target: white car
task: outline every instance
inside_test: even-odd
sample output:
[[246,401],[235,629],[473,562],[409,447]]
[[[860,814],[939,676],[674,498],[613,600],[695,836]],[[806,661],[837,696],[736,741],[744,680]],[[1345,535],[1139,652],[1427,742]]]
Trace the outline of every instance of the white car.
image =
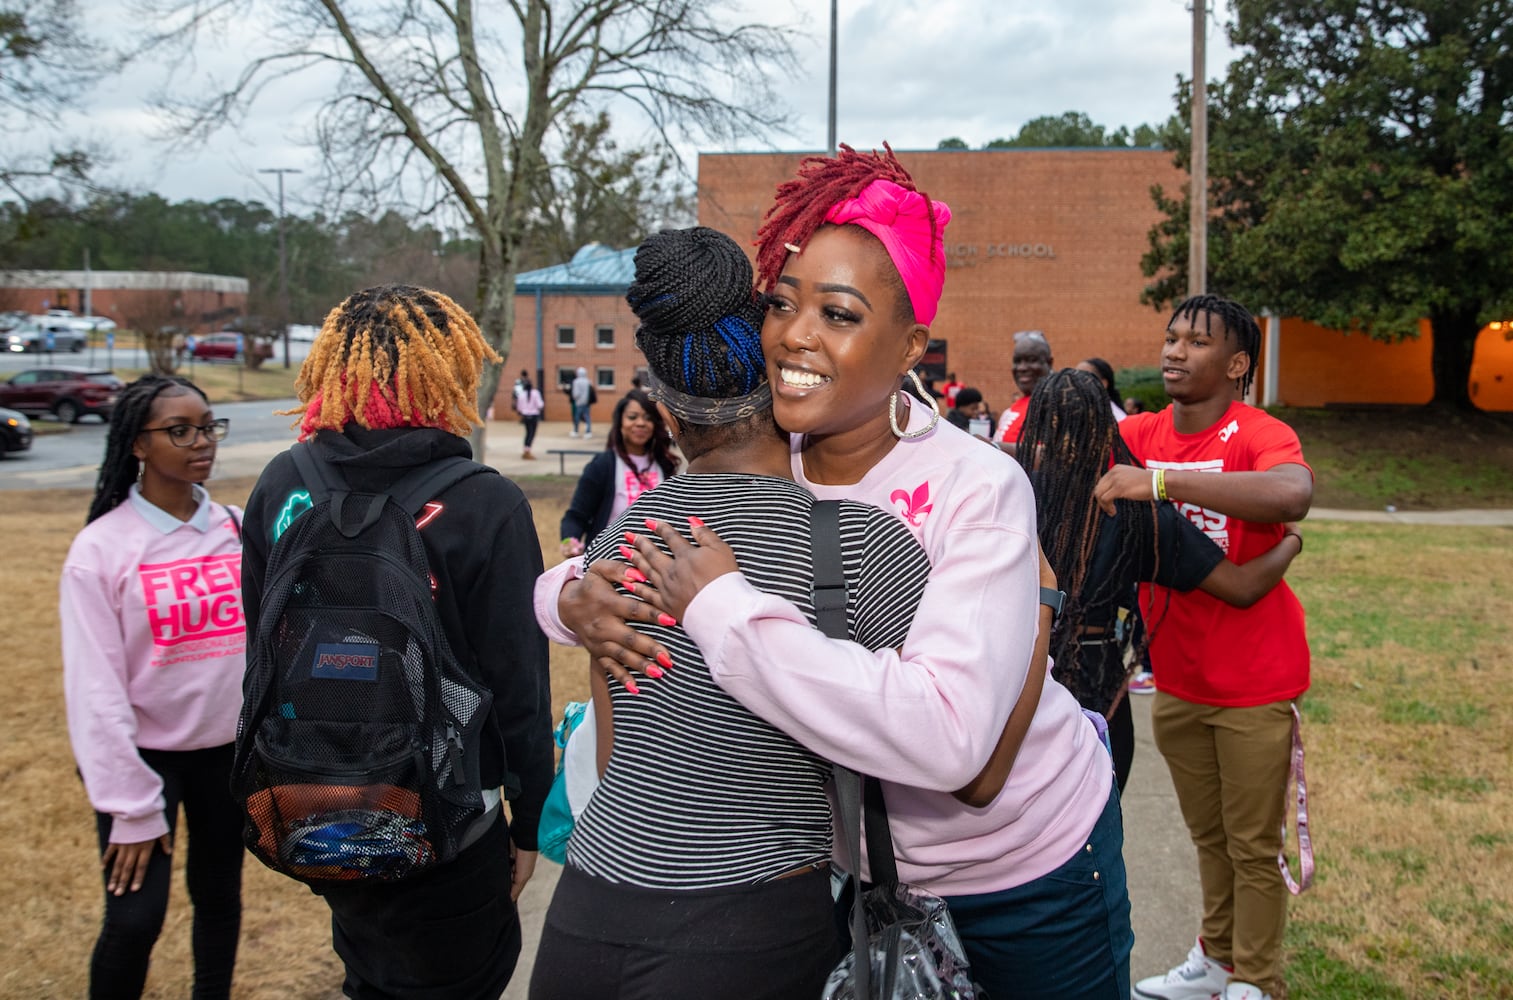
[[82,317],[76,315],[71,309],[48,309],[45,314],[31,317],[32,321],[45,327],[50,326],[59,327],[64,326],[87,333],[94,330],[106,331],[116,329],[116,323],[107,317],[91,315]]
[[80,353],[85,349],[88,335],[86,331],[60,324],[50,317],[35,317],[14,327],[0,336],[0,343],[7,352],[20,353],[65,352]]
[[288,329],[288,334],[291,341],[310,342],[314,341],[319,332],[320,328],[316,326],[305,324],[289,324]]

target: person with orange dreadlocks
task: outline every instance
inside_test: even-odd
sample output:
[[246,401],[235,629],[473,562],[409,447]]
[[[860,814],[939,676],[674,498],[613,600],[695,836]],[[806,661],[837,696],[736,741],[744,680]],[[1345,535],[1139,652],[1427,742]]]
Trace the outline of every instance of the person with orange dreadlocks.
[[[537,588],[537,618],[555,641],[582,641],[593,653],[638,671],[668,650],[615,621],[673,615],[701,650],[713,680],[737,701],[827,759],[881,779],[901,880],[945,897],[967,950],[972,975],[993,997],[1128,997],[1132,937],[1122,852],[1122,825],[1109,755],[1073,696],[1035,664],[1033,649],[1042,620],[1037,601],[1060,602],[1040,591],[1034,495],[1022,470],[899,389],[925,351],[947,271],[942,240],[950,209],[921,192],[890,150],[865,155],[843,146],[837,158],[806,158],[797,178],[783,184],[757,238],[759,282],[769,299],[761,340],[778,424],[790,434],[792,476],[819,498],[861,500],[894,512],[925,548],[932,571],[903,647],[877,651],[824,637],[792,604],[752,588],[721,537],[701,524],[691,527],[692,545],[665,523],[654,528],[671,557],[644,538],[636,544],[639,605],[615,594],[609,583],[624,571],[595,569],[580,579],[571,563],[544,576]],[[971,805],[953,795],[996,761],[1006,744],[1002,789]],[[1012,727],[1023,694],[1030,709],[1024,730]]]
[[[546,641],[533,620],[530,593],[543,562],[529,503],[516,485],[502,476],[479,474],[460,479],[437,493],[417,520],[440,624],[457,663],[492,694],[492,706],[482,725],[480,767],[486,811],[468,832],[473,839],[454,859],[398,881],[362,880],[323,885],[317,890],[331,907],[333,946],[345,965],[344,993],[357,998],[424,997],[440,1000],[499,996],[512,976],[522,944],[515,901],[534,870],[539,819],[554,773]],[[299,437],[355,491],[385,491],[409,473],[451,456],[472,456],[465,435],[480,422],[475,397],[483,363],[499,360],[470,316],[446,295],[404,284],[358,291],[330,312],[297,379]],[[248,636],[257,636],[270,550],[279,536],[312,506],[311,495],[287,450],[267,465],[249,499],[244,525],[243,585]],[[498,808],[501,788],[509,788],[510,820]]]

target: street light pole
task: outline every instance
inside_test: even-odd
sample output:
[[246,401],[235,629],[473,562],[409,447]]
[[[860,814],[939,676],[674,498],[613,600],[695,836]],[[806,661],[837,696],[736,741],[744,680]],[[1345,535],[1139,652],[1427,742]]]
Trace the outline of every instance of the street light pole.
[[1192,47],[1193,70],[1191,104],[1191,175],[1188,281],[1188,296],[1204,294],[1206,290],[1208,202],[1207,197],[1207,124],[1205,55],[1207,0],[1193,0]]
[[830,40],[828,124],[828,145],[829,155],[833,157],[838,153],[837,126],[837,52],[838,0],[831,0],[830,11]]
[[284,190],[284,175],[301,173],[300,169],[290,168],[267,168],[258,170],[259,173],[276,174],[278,178],[278,240],[280,295],[280,320],[282,328],[283,354],[284,368],[290,368],[289,307],[287,264],[285,233]]

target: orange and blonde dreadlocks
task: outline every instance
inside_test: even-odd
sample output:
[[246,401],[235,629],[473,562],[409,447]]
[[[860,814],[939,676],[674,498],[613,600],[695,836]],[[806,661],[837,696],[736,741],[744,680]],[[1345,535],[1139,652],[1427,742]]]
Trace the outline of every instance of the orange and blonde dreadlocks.
[[484,360],[502,361],[486,342],[475,320],[453,300],[440,292],[407,285],[384,285],[355,292],[328,314],[295,383],[302,407],[288,413],[303,413],[299,432],[302,440],[321,429],[339,430],[354,422],[366,428],[431,427],[464,436],[481,423],[475,396]]

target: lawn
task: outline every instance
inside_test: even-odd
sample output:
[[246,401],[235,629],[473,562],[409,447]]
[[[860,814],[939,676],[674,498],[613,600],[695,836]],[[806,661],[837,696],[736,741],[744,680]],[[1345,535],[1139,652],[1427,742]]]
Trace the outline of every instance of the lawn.
[[[1314,890],[1292,903],[1287,942],[1289,981],[1294,998],[1513,998],[1513,637],[1508,612],[1513,602],[1513,529],[1309,523],[1307,551],[1288,574],[1308,610],[1315,688],[1303,702],[1318,876]],[[0,975],[0,997],[80,997],[100,913],[92,820],[74,771],[63,721],[57,647],[56,586],[59,566],[89,499],[84,491],[15,492],[0,519],[2,537],[28,541],[6,552],[12,599],[0,636],[12,656],[0,748],[0,790],[9,806],[0,819]],[[328,911],[307,890],[248,859],[237,997],[337,997],[341,972],[330,951]],[[188,916],[180,879],[149,982],[148,997],[177,998],[189,993]],[[521,480],[532,499],[548,564],[556,561],[556,526],[573,481],[556,476]],[[586,673],[581,652],[553,649],[554,706],[586,694]],[[219,499],[241,501],[252,482],[235,480],[212,484]]]
[[[188,363],[180,367],[177,374],[191,380],[204,391],[212,404],[253,400],[292,398],[295,394],[294,383],[299,371],[298,363],[286,370],[277,359],[266,362],[256,369],[248,369],[237,363],[198,361],[191,367]],[[144,369],[115,369],[121,380],[130,382],[144,373]]]

